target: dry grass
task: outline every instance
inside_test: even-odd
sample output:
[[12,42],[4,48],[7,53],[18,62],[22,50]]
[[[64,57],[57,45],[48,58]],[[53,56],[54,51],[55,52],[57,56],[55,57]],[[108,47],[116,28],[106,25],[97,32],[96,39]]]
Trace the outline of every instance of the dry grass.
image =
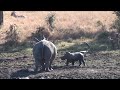
[[53,12],[47,11],[17,11],[17,15],[23,15],[26,17],[24,18],[15,18],[11,16],[10,17],[11,11],[4,11],[4,26],[0,32],[0,38],[1,42],[4,41],[5,33],[9,28],[10,24],[17,24],[21,40],[27,39],[25,38],[29,36],[30,36],[32,32],[35,32],[37,26],[40,26],[47,27],[47,25],[45,21],[45,19],[49,13],[55,13],[56,18],[55,21],[55,26],[57,30],[64,29],[75,29],[76,27],[78,28],[82,28],[86,31],[84,32],[92,32],[92,33],[97,31],[98,29],[98,27],[96,27],[96,22],[99,21],[100,21],[109,28],[111,24],[112,24],[116,17],[115,14],[114,15],[112,11],[51,11]]

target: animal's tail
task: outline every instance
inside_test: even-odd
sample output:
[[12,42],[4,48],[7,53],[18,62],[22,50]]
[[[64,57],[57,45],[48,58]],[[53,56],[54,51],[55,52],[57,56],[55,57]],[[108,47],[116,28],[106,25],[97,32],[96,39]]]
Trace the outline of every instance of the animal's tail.
[[43,44],[41,44],[42,46],[41,53],[42,51],[41,56],[43,60],[44,58],[44,46],[43,42],[40,42]]

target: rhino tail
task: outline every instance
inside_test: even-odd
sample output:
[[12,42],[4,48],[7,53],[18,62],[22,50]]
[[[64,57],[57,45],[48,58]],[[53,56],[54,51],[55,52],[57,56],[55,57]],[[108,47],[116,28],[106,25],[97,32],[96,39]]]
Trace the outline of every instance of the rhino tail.
[[44,45],[42,41],[42,50],[41,48],[42,54],[41,52],[42,55],[41,56],[43,60],[44,56]]

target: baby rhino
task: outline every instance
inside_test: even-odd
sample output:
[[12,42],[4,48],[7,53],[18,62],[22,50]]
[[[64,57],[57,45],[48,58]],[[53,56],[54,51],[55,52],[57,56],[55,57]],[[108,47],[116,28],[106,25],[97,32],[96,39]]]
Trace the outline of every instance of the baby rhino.
[[73,53],[67,52],[64,54],[65,55],[61,57],[61,60],[67,60],[66,63],[67,67],[69,63],[69,62],[72,63],[73,66],[75,61],[79,61],[79,66],[80,66],[82,62],[85,67],[84,56],[84,54],[80,52],[75,52]]

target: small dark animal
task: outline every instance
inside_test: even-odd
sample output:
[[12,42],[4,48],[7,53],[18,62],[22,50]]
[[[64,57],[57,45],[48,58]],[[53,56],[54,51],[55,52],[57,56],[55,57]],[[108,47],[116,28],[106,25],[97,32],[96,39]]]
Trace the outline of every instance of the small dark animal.
[[57,54],[57,49],[55,45],[51,42],[47,40],[44,38],[44,39],[36,43],[33,48],[33,55],[35,59],[35,67],[36,65],[35,71],[38,71],[38,69],[40,66],[42,71],[47,71],[48,72],[54,69],[51,68],[51,65]]
[[64,54],[65,55],[61,57],[61,60],[67,60],[66,63],[67,67],[70,61],[71,62],[73,66],[74,64],[75,61],[79,61],[79,65],[80,67],[81,63],[83,63],[85,67],[84,56],[84,54],[80,52],[75,52],[73,53],[67,52]]

